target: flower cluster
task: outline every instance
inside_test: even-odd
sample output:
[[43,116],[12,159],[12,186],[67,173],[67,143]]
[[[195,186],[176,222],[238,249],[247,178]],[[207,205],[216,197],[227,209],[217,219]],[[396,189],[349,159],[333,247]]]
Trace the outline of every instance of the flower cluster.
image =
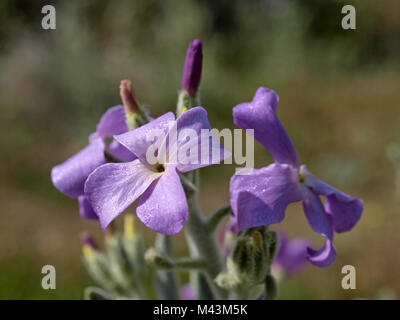
[[[79,201],[81,217],[89,219],[98,219],[103,230],[133,203],[139,199],[135,214],[148,227],[162,235],[176,235],[186,226],[191,256],[185,260],[174,260],[164,237],[164,245],[157,245],[140,258],[160,269],[186,268],[203,271],[199,275],[200,286],[185,287],[186,296],[230,298],[229,290],[236,292],[236,297],[247,297],[252,294],[248,288],[264,282],[265,290],[261,296],[268,299],[276,296],[276,284],[270,269],[279,269],[290,275],[299,271],[307,260],[316,266],[327,267],[333,263],[337,255],[333,242],[334,234],[351,230],[361,217],[363,210],[363,201],[337,190],[311,174],[301,162],[291,139],[277,116],[278,95],[272,90],[262,87],[258,89],[252,101],[240,104],[233,108],[234,123],[243,129],[252,129],[256,140],[260,142],[272,156],[275,162],[263,168],[237,173],[230,180],[230,205],[219,209],[207,219],[201,213],[196,201],[198,190],[197,175],[198,169],[221,162],[230,157],[230,152],[224,148],[214,134],[205,109],[199,105],[198,89],[200,84],[202,65],[202,42],[196,39],[189,45],[175,114],[170,112],[152,119],[145,107],[138,102],[130,82],[124,79],[120,86],[120,93],[123,104],[109,109],[102,117],[95,132],[89,136],[89,145],[63,163],[54,167],[51,173],[53,184],[63,193]],[[286,236],[269,230],[268,226],[283,221],[287,205],[295,202],[302,202],[306,217],[312,229],[326,238],[325,244],[321,250],[311,249],[308,241],[303,239],[289,241]],[[108,240],[110,253],[116,250],[122,258],[130,256],[137,257],[137,252],[144,253],[143,248],[128,235],[122,242]],[[233,235],[233,242],[219,250],[213,234],[222,220],[228,213],[232,213],[229,229]],[[90,270],[99,279],[97,264],[104,260],[98,248],[89,244],[87,235],[84,241],[86,248],[94,248],[99,259],[88,259]],[[132,278],[136,282],[135,297],[141,297],[140,284],[144,278],[125,271],[124,279]],[[173,283],[176,279],[169,273],[164,278],[170,281],[167,288],[179,288]],[[120,287],[126,286],[119,276],[112,276]],[[197,154],[199,149],[207,151],[206,156]],[[116,289],[110,281],[109,288]],[[188,161],[181,161],[180,154]],[[325,197],[325,204],[320,198]]]

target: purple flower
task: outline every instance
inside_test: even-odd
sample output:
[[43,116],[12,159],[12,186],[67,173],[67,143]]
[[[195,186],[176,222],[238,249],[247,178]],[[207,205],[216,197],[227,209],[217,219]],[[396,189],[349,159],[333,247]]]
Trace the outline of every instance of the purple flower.
[[[230,186],[231,204],[234,213],[240,230],[262,225],[268,225],[281,222],[284,218],[284,213],[288,204],[295,202],[302,201],[305,214],[312,229],[326,238],[325,246],[318,252],[308,247],[308,260],[317,266],[326,267],[333,263],[337,255],[333,242],[334,231],[339,233],[351,230],[360,218],[363,211],[363,203],[361,199],[352,197],[330,186],[313,175],[308,171],[305,165],[299,165],[299,159],[295,148],[286,131],[276,115],[276,111],[279,98],[275,92],[266,88],[258,88],[252,102],[239,104],[233,109],[234,123],[244,129],[254,129],[254,136],[273,156],[275,163],[263,168],[253,171],[248,175],[236,175],[232,177]],[[326,200],[325,206],[320,200],[320,196],[324,196]]]
[[303,238],[290,239],[283,232],[279,232],[279,239],[280,244],[278,252],[272,266],[273,269],[277,269],[283,272],[288,275],[294,274],[300,272],[306,266],[308,253],[307,249],[311,243],[309,241]]
[[[136,212],[140,220],[148,227],[158,232],[166,234],[176,234],[182,229],[183,223],[188,217],[188,205],[179,174],[217,163],[229,156],[227,151],[222,147],[217,139],[213,135],[209,146],[217,146],[217,152],[212,153],[213,157],[187,163],[173,160],[173,155],[179,154],[189,146],[197,145],[197,149],[201,148],[201,139],[188,141],[180,134],[191,130],[200,138],[202,129],[211,130],[206,111],[201,107],[197,107],[184,112],[176,121],[173,113],[169,112],[147,124],[125,134],[114,136],[117,141],[136,155],[138,159],[125,163],[111,163],[103,165],[96,169],[88,178],[85,185],[85,193],[98,216],[103,229],[137,199],[140,197]],[[157,143],[152,138],[153,133],[163,133],[160,145],[155,151],[158,155],[159,162],[151,163],[148,159],[148,150]],[[173,130],[176,129],[177,144],[169,145],[171,139]]]
[[127,149],[115,141],[113,141],[109,144],[105,143],[104,139],[111,137],[116,134],[120,134],[129,131],[125,119],[125,114],[123,106],[116,106],[109,109],[102,117],[97,127],[96,132],[91,135],[89,139],[89,145],[63,163],[53,167],[51,174],[52,181],[55,186],[60,192],[73,198],[77,198],[79,203],[80,214],[83,218],[90,219],[98,219],[90,204],[84,195],[84,185],[87,178],[93,170],[107,162],[105,152],[114,157],[122,161],[131,161],[136,157]]
[[190,43],[187,52],[184,68],[182,80],[182,89],[188,92],[190,96],[195,97],[199,87],[201,78],[202,66],[202,42],[196,38],[194,41]]

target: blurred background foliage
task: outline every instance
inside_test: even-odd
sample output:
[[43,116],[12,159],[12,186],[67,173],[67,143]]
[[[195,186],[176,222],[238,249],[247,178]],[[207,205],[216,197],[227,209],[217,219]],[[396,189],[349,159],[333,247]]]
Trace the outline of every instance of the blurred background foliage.
[[[208,110],[211,123],[217,128],[233,128],[231,109],[238,103],[250,100],[259,86],[271,87],[280,94],[279,116],[295,142],[301,159],[311,171],[338,188],[365,199],[365,214],[352,232],[336,237],[339,258],[328,270],[310,266],[302,275],[287,279],[281,289],[281,298],[329,299],[376,298],[383,290],[400,297],[399,204],[395,198],[395,166],[386,156],[387,145],[400,142],[400,60],[400,6],[398,0],[369,1],[267,0],[247,1],[153,0],[139,1],[121,0],[55,1],[1,0],[0,8],[0,298],[12,299],[21,298],[82,298],[83,288],[91,283],[81,262],[79,232],[87,229],[102,239],[99,224],[79,219],[76,201],[61,195],[50,183],[50,169],[83,147],[103,112],[109,107],[120,103],[118,86],[121,79],[131,79],[140,100],[150,106],[153,117],[174,109],[187,45],[195,37],[204,41],[204,68],[201,87],[202,105]],[[206,212],[229,200],[229,180],[235,166],[219,165],[203,169],[202,206]],[[285,221],[276,227],[288,230],[292,236],[308,236],[320,246],[322,239],[312,233],[298,205],[290,205]],[[57,9],[57,29],[52,31],[41,30],[41,7],[52,3]],[[57,268],[57,290],[46,291],[41,288],[41,267],[50,263]],[[357,290],[341,290],[341,267],[346,264],[355,265],[357,272]],[[341,7],[352,3],[357,11],[357,31],[341,29]],[[262,147],[256,143],[256,167],[266,166],[272,160]],[[186,249],[177,243],[177,253],[183,255]],[[146,229],[146,236],[151,239],[154,233]]]

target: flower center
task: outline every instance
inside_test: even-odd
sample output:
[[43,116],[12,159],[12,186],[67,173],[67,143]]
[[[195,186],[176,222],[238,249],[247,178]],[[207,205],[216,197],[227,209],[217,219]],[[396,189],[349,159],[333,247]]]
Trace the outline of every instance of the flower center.
[[309,172],[308,173],[307,168],[304,164],[300,166],[298,173],[299,174],[298,179],[299,183],[304,184],[306,184],[308,178]]
[[165,170],[165,166],[163,164],[157,163],[154,167],[156,172],[164,172]]

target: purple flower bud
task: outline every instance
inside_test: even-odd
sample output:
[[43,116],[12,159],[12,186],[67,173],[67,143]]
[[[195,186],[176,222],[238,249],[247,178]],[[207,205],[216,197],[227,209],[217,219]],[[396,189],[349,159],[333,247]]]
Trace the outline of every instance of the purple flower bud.
[[196,38],[194,41],[190,43],[187,52],[184,68],[182,80],[182,89],[188,92],[191,97],[195,97],[199,87],[201,78],[202,66],[202,42]]
[[83,245],[86,245],[90,247],[95,250],[99,250],[99,248],[93,237],[90,233],[85,231],[80,234],[80,238]]

